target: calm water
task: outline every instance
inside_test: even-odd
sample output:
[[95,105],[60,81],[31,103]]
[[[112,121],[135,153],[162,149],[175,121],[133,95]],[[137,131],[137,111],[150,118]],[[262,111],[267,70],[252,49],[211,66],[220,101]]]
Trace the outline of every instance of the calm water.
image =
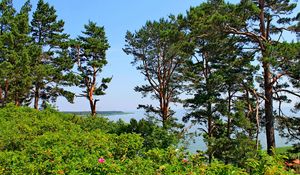
[[[124,111],[130,113],[130,114],[115,115],[111,116],[108,116],[106,117],[113,121],[116,121],[120,119],[124,120],[125,122],[129,122],[131,118],[136,118],[134,119],[139,120],[145,117],[144,111],[140,110],[136,111]],[[191,152],[195,152],[197,150],[206,150],[206,146],[204,142],[203,143],[203,138],[200,136],[197,137],[193,139],[195,141],[189,141],[189,145],[188,148]],[[275,132],[275,136],[276,144],[277,147],[288,146],[292,145],[292,143],[285,143],[287,142],[286,138],[283,138],[279,136],[278,132]],[[262,145],[263,149],[266,149],[266,138],[265,133],[260,133],[259,137],[261,145]],[[182,117],[185,115],[186,111],[184,110],[177,110],[175,115],[178,119],[178,121],[182,121]],[[188,132],[195,132],[199,126],[193,126],[188,129]],[[185,127],[188,127],[192,124],[188,123],[187,123]]]

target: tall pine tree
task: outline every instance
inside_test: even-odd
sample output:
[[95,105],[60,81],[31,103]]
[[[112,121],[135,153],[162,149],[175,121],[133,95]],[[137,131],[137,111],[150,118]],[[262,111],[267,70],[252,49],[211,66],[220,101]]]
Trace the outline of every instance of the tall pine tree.
[[135,91],[140,92],[145,96],[149,95],[158,101],[158,108],[151,105],[138,105],[143,108],[148,112],[151,112],[158,115],[164,126],[166,126],[174,113],[170,108],[170,104],[173,103],[178,102],[178,96],[181,90],[182,82],[180,70],[187,58],[189,58],[193,50],[192,44],[185,39],[187,39],[185,33],[181,32],[178,25],[174,19],[159,19],[161,20],[152,22],[148,21],[141,29],[134,33],[127,32],[126,37],[126,44],[124,50],[125,53],[134,57],[132,64],[137,66],[137,70],[139,70],[144,77],[147,83],[146,85],[139,86],[135,88]]
[[244,50],[244,45],[239,43],[245,41],[244,37],[229,34],[220,31],[219,26],[211,24],[211,20],[214,18],[214,14],[223,9],[215,2],[204,3],[197,7],[190,9],[186,18],[181,19],[190,37],[190,41],[195,42],[196,48],[194,57],[190,61],[185,70],[189,93],[193,96],[185,101],[185,106],[192,111],[188,115],[184,117],[184,121],[190,121],[200,125],[201,132],[207,145],[207,154],[210,162],[214,157],[229,163],[243,163],[246,159],[255,155],[255,152],[258,148],[258,135],[260,119],[257,115],[257,102],[253,93],[257,91],[254,87],[254,75],[258,68],[251,64],[254,58],[254,52]]
[[[1,47],[1,60],[0,64],[1,70],[1,100],[3,105],[7,102],[13,102],[17,105],[27,104],[27,102],[32,84],[32,78],[30,74],[32,70],[30,65],[31,61],[32,51],[36,50],[37,48],[30,44],[31,39],[29,36],[30,29],[29,24],[29,12],[32,8],[28,0],[21,8],[20,12],[16,13],[12,5],[12,1],[3,1],[1,4],[2,10],[1,37],[0,35]],[[5,93],[2,95],[3,91]]]
[[32,62],[32,66],[34,69],[32,72],[32,76],[34,80],[34,89],[32,95],[34,99],[34,108],[39,109],[39,100],[41,99],[43,103],[51,101],[55,101],[58,96],[64,96],[69,102],[73,102],[74,94],[71,92],[65,90],[61,85],[67,86],[69,85],[73,85],[74,76],[71,71],[73,67],[73,63],[72,59],[68,55],[68,34],[63,33],[64,29],[64,20],[57,20],[56,10],[51,6],[47,3],[42,0],[38,0],[37,8],[33,14],[33,18],[31,22],[31,30],[32,40],[33,44],[37,45],[42,48],[42,53],[36,56]]
[[[295,78],[284,65],[289,65],[293,63],[292,55],[287,54],[283,57],[282,53],[273,54],[272,52],[274,49],[282,46],[285,32],[295,31],[294,25],[291,25],[295,19],[291,15],[297,4],[292,3],[288,0],[279,0],[271,1],[261,0],[255,1],[247,0],[243,0],[238,4],[234,4],[226,3],[221,0],[214,0],[207,2],[212,6],[219,8],[207,18],[211,19],[207,21],[207,25],[214,26],[214,30],[219,32],[244,37],[243,41],[237,42],[244,46],[244,49],[255,51],[256,57],[262,72],[262,78],[259,82],[263,88],[263,92],[259,93],[260,98],[264,100],[264,119],[266,131],[267,145],[268,153],[272,155],[272,147],[275,147],[275,140],[274,129],[275,119],[274,100],[277,100],[275,88],[283,77]],[[289,47],[294,47],[293,44],[289,44]],[[290,93],[287,91],[280,91],[286,93]],[[282,89],[286,84],[284,86],[280,85]]]
[[16,11],[13,7],[12,0],[2,0],[0,4],[0,14],[1,12],[0,21],[0,45],[1,49],[0,56],[0,85],[0,100],[3,107],[7,101],[8,103],[8,98],[9,80],[8,75],[9,77],[9,71],[12,67],[7,57],[8,49],[5,49],[8,47],[5,41],[8,37],[8,36],[11,32],[11,27]]
[[107,85],[111,80],[111,78],[102,78],[100,85],[98,84],[97,77],[102,71],[104,67],[107,63],[106,56],[106,52],[109,47],[109,44],[105,35],[104,27],[98,26],[94,22],[90,22],[84,26],[85,31],[81,32],[85,35],[79,37],[74,41],[73,41],[71,54],[74,61],[77,65],[77,69],[79,73],[79,80],[80,78],[79,87],[86,88],[81,95],[78,96],[82,97],[86,97],[89,101],[91,113],[91,116],[96,117],[96,106],[99,99],[95,99],[95,95],[104,95],[105,91],[108,87]]

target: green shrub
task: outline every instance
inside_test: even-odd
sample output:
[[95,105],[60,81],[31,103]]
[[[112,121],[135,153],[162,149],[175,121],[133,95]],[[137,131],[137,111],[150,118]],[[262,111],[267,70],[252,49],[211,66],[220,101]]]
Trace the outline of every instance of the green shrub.
[[134,158],[143,146],[143,140],[138,134],[123,134],[119,136],[115,134],[108,134],[99,129],[91,128],[84,128],[80,125],[76,124],[69,115],[56,112],[44,111],[39,112],[33,109],[25,108],[19,108],[10,106],[0,110],[0,146],[0,166],[1,174],[55,174],[59,172],[70,173],[76,174],[80,172],[93,173],[100,170],[98,158],[103,157],[108,160],[112,160],[127,157]]
[[224,164],[219,162],[215,160],[215,161],[212,162],[211,165],[207,167],[205,174],[208,175],[247,175],[248,173],[244,170],[240,168],[235,167],[231,164],[224,165]]
[[[224,175],[247,174],[247,169],[249,174],[292,174],[289,172],[285,171],[282,162],[282,157],[272,157],[262,154],[255,159],[248,160],[246,169],[238,168],[232,165],[216,161],[209,165],[202,153],[194,154],[190,154],[181,149],[177,149],[175,144],[171,144],[167,147],[163,146],[164,143],[175,143],[172,141],[168,142],[167,139],[174,137],[169,135],[163,136],[169,133],[155,125],[144,121],[140,122],[127,124],[121,121],[114,123],[102,118],[94,119],[66,114],[60,113],[52,109],[47,109],[43,111],[39,111],[24,107],[16,107],[12,105],[8,105],[7,107],[0,109],[0,174],[6,175],[33,174],[66,174],[75,175],[79,174],[112,175],[119,174],[126,175],[130,174],[139,175],[162,175],[185,174],[194,175],[203,174],[212,175],[217,174]],[[151,142],[152,139],[155,143],[150,146],[144,145]]]
[[248,169],[250,170],[251,174],[260,175],[287,175],[294,174],[293,172],[287,171],[285,165],[284,167],[283,159],[286,157],[278,154],[273,155],[275,156],[270,156],[265,152],[267,151],[261,151],[256,159],[250,159],[247,161]]
[[140,136],[144,138],[144,148],[146,151],[149,150],[156,148],[163,149],[165,149],[171,146],[175,146],[179,143],[180,139],[179,137],[179,133],[172,130],[169,130],[164,128],[156,123],[153,122],[149,120],[141,119],[142,120],[138,121],[135,119],[131,119],[129,124],[123,123],[125,122],[119,121],[117,122],[116,129],[114,132],[118,134],[125,133],[136,133],[142,135]]

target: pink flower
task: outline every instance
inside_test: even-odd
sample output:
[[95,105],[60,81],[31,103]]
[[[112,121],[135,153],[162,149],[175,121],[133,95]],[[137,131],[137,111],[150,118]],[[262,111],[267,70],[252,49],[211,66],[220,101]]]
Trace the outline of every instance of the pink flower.
[[105,159],[103,158],[99,158],[98,161],[100,163],[105,163]]
[[182,160],[183,163],[187,163],[188,161],[189,160],[185,158],[183,159]]

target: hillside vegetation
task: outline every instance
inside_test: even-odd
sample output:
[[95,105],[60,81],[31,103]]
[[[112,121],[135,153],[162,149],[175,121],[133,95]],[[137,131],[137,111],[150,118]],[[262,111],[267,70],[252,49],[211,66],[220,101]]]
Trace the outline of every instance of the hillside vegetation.
[[40,111],[26,107],[16,107],[13,105],[8,105],[7,107],[0,109],[0,174],[109,174],[223,174],[292,174],[289,172],[285,171],[283,161],[277,156],[271,157],[266,155],[266,153],[260,153],[257,158],[246,162],[244,167],[236,167],[230,164],[226,165],[220,162],[213,161],[209,166],[205,157],[200,153],[192,155],[176,147],[178,140],[174,134],[166,133],[167,131],[146,120],[137,121],[133,120],[128,124],[121,121],[113,122],[101,117],[97,118],[85,117],[61,113],[50,108]]

